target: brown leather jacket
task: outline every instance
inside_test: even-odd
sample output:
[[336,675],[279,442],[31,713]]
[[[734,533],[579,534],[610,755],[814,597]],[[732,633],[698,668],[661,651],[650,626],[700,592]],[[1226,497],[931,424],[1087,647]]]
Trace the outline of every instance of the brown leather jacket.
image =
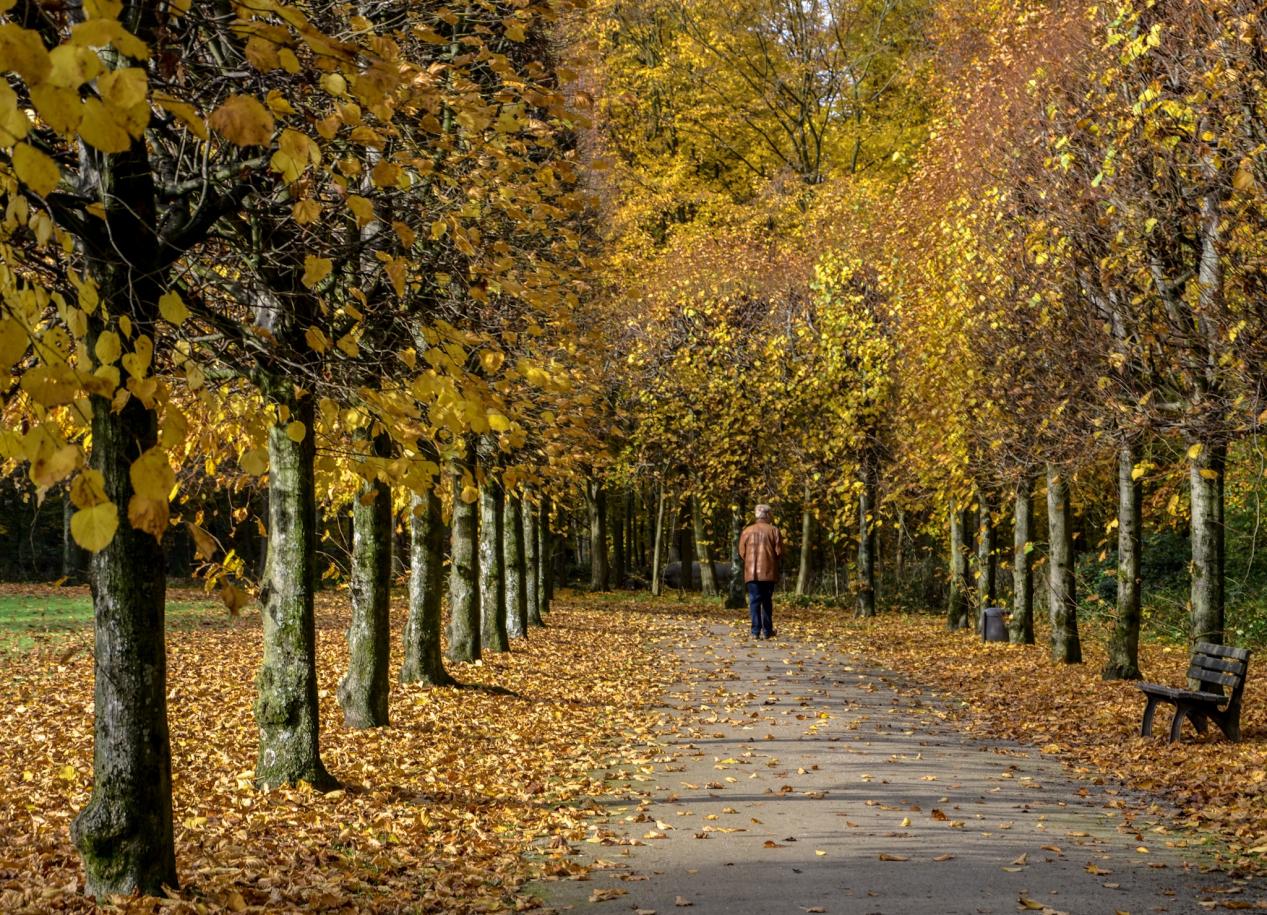
[[770,582],[777,581],[780,576],[780,567],[783,554],[783,546],[781,534],[778,528],[765,521],[757,521],[743,530],[739,543],[739,555],[743,561],[744,583],[755,581]]

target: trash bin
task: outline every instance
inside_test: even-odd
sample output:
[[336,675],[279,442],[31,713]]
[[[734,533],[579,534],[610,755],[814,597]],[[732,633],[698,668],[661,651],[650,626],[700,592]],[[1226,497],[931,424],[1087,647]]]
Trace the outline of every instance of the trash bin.
[[982,628],[983,640],[989,642],[999,641],[1004,642],[1008,641],[1008,633],[1004,618],[1006,610],[1000,607],[987,607],[982,610]]

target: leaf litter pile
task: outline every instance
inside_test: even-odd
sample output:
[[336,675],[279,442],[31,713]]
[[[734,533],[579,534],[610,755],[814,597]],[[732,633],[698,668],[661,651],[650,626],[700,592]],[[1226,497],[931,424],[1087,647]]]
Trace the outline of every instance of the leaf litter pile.
[[[339,594],[319,597],[318,641],[323,760],[344,786],[325,795],[304,788],[261,793],[252,786],[257,731],[252,717],[253,681],[263,650],[258,613],[231,620],[209,608],[200,625],[171,627],[168,643],[177,863],[184,886],[168,900],[115,898],[105,909],[133,912],[268,911],[303,908],[326,911],[489,912],[529,909],[532,900],[518,890],[525,881],[560,866],[568,841],[584,837],[587,819],[601,810],[593,799],[618,788],[604,783],[596,771],[613,766],[636,770],[652,750],[658,719],[653,707],[663,684],[674,682],[675,655],[656,646],[672,627],[666,615],[620,613],[617,602],[566,596],[512,653],[449,667],[466,689],[392,685],[390,728],[364,731],[345,729],[334,691],[346,667],[347,597]],[[91,630],[86,629],[41,650],[6,656],[0,707],[0,912],[78,911],[94,907],[82,893],[82,869],[68,834],[71,819],[87,803],[91,785],[92,685]],[[403,625],[403,606],[392,608],[396,634]],[[399,669],[399,645],[393,644],[393,673]]]
[[[1083,625],[1083,664],[1063,666],[1048,658],[1045,630],[1037,632],[1035,646],[985,643],[973,631],[948,632],[942,617],[886,614],[868,621],[848,618],[839,610],[809,609],[782,612],[788,637],[814,640],[878,662],[913,684],[933,689],[941,699],[943,712],[974,736],[1030,744],[1071,764],[1077,777],[1090,780],[1109,778],[1167,801],[1172,809],[1155,806],[1150,813],[1179,815],[1165,818],[1175,825],[1213,832],[1221,842],[1217,850],[1225,866],[1263,873],[1267,866],[1267,698],[1267,656],[1251,658],[1243,702],[1241,743],[1228,742],[1212,723],[1202,738],[1186,723],[1181,742],[1166,743],[1171,717],[1167,707],[1159,708],[1152,738],[1138,737],[1145,700],[1132,682],[1104,681],[1100,675],[1107,659],[1107,629]],[[1145,642],[1140,645],[1140,665],[1147,680],[1183,687],[1188,657],[1185,648]],[[1200,839],[1170,832],[1165,824],[1141,825],[1141,839],[1182,848]]]

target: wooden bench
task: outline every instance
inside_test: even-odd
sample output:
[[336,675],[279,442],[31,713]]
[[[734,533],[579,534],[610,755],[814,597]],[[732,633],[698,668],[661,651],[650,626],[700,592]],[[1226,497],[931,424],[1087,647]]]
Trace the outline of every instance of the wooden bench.
[[1240,740],[1240,716],[1242,697],[1250,650],[1199,641],[1195,646],[1187,678],[1202,683],[1202,689],[1196,691],[1149,683],[1137,683],[1138,688],[1148,696],[1141,728],[1141,736],[1150,736],[1157,703],[1164,702],[1175,705],[1176,709],[1169,736],[1170,742],[1178,739],[1183,721],[1188,717],[1201,735],[1205,733],[1207,719],[1213,720],[1230,740]]

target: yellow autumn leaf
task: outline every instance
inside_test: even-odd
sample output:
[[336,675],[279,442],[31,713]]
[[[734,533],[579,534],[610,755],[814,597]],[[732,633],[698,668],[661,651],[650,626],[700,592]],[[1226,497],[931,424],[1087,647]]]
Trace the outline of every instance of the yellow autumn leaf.
[[0,321],[0,370],[7,371],[17,364],[26,353],[29,347],[29,336],[21,323],[10,318],[5,318]]
[[43,82],[51,71],[52,65],[44,43],[38,32],[23,28],[12,22],[0,23],[0,58],[4,63],[5,69],[16,72],[28,86]]
[[305,257],[302,283],[309,288],[313,288],[331,273],[334,265],[330,259],[316,256],[310,254]]
[[17,177],[29,188],[38,195],[45,196],[52,192],[60,181],[60,171],[56,162],[50,157],[27,143],[20,143],[14,149],[12,155],[12,164]]
[[352,194],[346,199],[346,206],[353,213],[358,226],[362,227],[374,220],[374,210],[372,202],[363,196]]
[[131,145],[132,139],[123,124],[123,120],[115,110],[109,108],[98,99],[90,97],[83,102],[83,115],[78,128],[79,135],[86,143],[104,153],[119,153],[127,150]]
[[315,326],[309,326],[305,332],[305,340],[310,349],[318,353],[325,353],[330,347],[330,342],[328,338],[321,329]]
[[1191,461],[1197,460],[1200,456],[1203,450],[1203,445],[1200,443],[1195,443],[1187,451],[1187,459]]
[[167,501],[175,485],[175,475],[171,468],[166,454],[161,449],[153,448],[143,453],[131,466],[129,471],[131,484],[135,492],[150,499]]
[[70,497],[73,504],[78,508],[89,508],[107,501],[104,485],[104,477],[100,471],[90,468],[84,470],[76,476],[70,487]]
[[139,380],[144,378],[150,366],[153,353],[153,344],[148,336],[139,336],[133,344],[133,351],[123,355],[121,362],[124,369],[134,378]]
[[28,134],[30,127],[30,122],[25,112],[19,102],[16,94],[6,81],[0,81],[0,146],[11,146]]
[[292,209],[292,215],[295,221],[301,225],[307,225],[317,222],[321,214],[321,205],[316,201],[309,198],[297,202]]
[[94,353],[99,363],[103,365],[108,365],[117,361],[122,351],[121,341],[117,333],[108,329],[100,334],[94,347]]
[[259,100],[251,96],[235,95],[224,101],[208,118],[209,125],[228,140],[238,146],[263,146],[270,142],[275,125],[274,117]]
[[239,465],[244,472],[253,476],[260,476],[267,472],[269,465],[269,460],[267,451],[263,449],[252,449],[243,453],[239,461]]
[[71,520],[71,533],[74,540],[83,548],[91,552],[98,552],[106,547],[114,537],[119,521],[116,506],[110,500],[76,511]]
[[189,316],[189,311],[178,291],[172,290],[160,297],[158,304],[160,313],[167,322],[177,326],[183,323]]
[[170,515],[169,504],[167,498],[157,499],[135,493],[130,499],[128,507],[128,521],[134,529],[150,534],[160,541],[166,532]]
[[505,432],[510,430],[512,425],[510,420],[504,414],[494,411],[490,411],[487,415],[487,420],[489,428],[497,432]]
[[71,444],[62,447],[45,456],[40,457],[31,462],[30,479],[43,490],[49,488],[67,477],[79,467],[82,460],[82,453],[78,446]]
[[307,433],[307,428],[303,422],[296,420],[287,424],[286,429],[286,434],[289,439],[294,442],[299,443],[303,441]]

